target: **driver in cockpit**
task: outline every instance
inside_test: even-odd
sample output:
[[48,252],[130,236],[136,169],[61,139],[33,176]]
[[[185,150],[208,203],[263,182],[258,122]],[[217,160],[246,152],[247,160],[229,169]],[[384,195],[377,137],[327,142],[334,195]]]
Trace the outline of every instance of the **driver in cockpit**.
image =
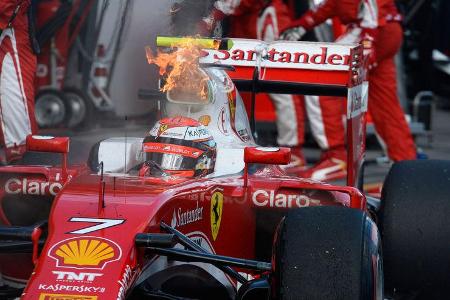
[[212,136],[206,127],[196,120],[187,117],[177,116],[178,117],[166,118],[157,121],[147,137],[145,138],[143,143],[144,163],[139,172],[140,176],[153,176],[155,167],[161,173],[177,177],[182,177],[191,178],[205,176],[213,172],[216,158],[216,144]]

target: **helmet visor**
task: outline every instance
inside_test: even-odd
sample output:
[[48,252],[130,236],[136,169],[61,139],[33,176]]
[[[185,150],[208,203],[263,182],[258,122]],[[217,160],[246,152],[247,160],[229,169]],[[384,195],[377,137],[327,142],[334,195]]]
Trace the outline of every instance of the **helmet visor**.
[[182,155],[170,154],[162,154],[160,165],[162,169],[169,170],[181,170],[184,157]]
[[177,154],[163,153],[146,153],[146,160],[150,160],[156,163],[164,170],[174,171],[187,170],[194,170],[196,163],[196,159]]

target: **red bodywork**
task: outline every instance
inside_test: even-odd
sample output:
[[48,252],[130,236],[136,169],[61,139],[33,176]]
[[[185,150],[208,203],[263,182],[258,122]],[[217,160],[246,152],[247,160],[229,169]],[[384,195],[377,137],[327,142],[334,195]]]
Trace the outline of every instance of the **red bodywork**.
[[[256,216],[259,210],[272,211],[285,211],[292,208],[322,205],[342,205],[359,209],[366,209],[365,197],[354,187],[339,187],[286,176],[276,167],[267,166],[248,176],[248,185],[244,188],[244,177],[240,175],[214,179],[188,180],[171,184],[155,184],[154,180],[137,177],[125,178],[105,176],[104,208],[98,212],[100,175],[92,175],[84,169],[69,170],[70,178],[54,199],[48,225],[48,236],[31,277],[32,264],[29,256],[24,255],[16,256],[19,262],[15,262],[12,269],[10,254],[2,262],[3,269],[20,271],[10,275],[29,280],[22,299],[45,299],[43,295],[97,296],[101,299],[121,299],[150,258],[145,256],[143,251],[136,248],[134,243],[135,233],[150,232],[160,232],[159,223],[163,222],[174,225],[174,214],[177,229],[191,237],[196,233],[203,234],[214,253],[235,257],[255,259]],[[63,245],[78,240],[96,241],[105,242],[113,251],[113,256],[88,266],[69,263],[56,253]],[[23,177],[38,182],[38,178],[31,175],[34,171],[40,177],[42,182],[56,182],[55,177],[62,169],[34,167],[3,167],[0,172],[11,171],[24,174]],[[75,218],[110,219],[124,222],[113,226],[83,234],[73,233],[99,224],[72,220]],[[222,200],[221,216],[217,229],[213,229],[213,209],[212,198],[219,195]],[[66,251],[73,257],[90,251],[81,251],[81,242],[71,248],[72,252]],[[189,211],[194,211],[197,217],[184,220],[179,219],[179,215]],[[10,187],[14,192],[22,189]],[[18,270],[17,263],[21,264],[22,268]],[[231,279],[229,284],[236,285]],[[80,277],[84,280],[73,280]],[[78,255],[74,249],[79,249]]]
[[[124,294],[148,259],[134,245],[135,234],[142,232],[160,232],[159,225],[162,221],[170,225],[173,221],[174,212],[198,210],[198,220],[178,227],[182,233],[203,232],[217,254],[251,259],[255,257],[255,235],[256,229],[255,216],[259,209],[268,210],[286,210],[290,208],[323,205],[343,205],[361,209],[365,208],[365,198],[357,189],[348,187],[335,187],[281,175],[277,169],[267,167],[250,176],[247,189],[243,187],[243,178],[239,176],[220,179],[187,181],[173,185],[160,185],[150,184],[143,178],[123,178],[105,177],[105,208],[98,215],[98,189],[99,175],[81,175],[71,181],[55,199],[52,209],[49,224],[49,235],[22,299],[38,299],[44,294],[62,294],[92,296],[96,295],[103,299],[115,299]],[[55,254],[55,248],[67,241],[79,239],[94,240],[99,238],[113,248],[114,256],[99,266],[81,266],[66,264]],[[81,235],[72,232],[94,225],[87,222],[70,222],[75,217],[125,220],[122,224]],[[224,196],[220,226],[215,237],[211,227],[212,219],[211,198],[216,192]],[[67,279],[71,273],[100,274],[91,282],[71,281]],[[66,274],[64,279],[57,280],[61,274]]]

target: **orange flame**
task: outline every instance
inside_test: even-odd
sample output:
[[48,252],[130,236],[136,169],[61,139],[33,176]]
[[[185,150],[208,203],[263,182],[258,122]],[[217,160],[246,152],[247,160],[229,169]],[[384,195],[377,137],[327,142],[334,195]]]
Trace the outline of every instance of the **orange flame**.
[[159,89],[163,92],[170,92],[172,97],[191,99],[199,99],[206,102],[208,98],[207,87],[208,76],[200,69],[199,62],[202,52],[200,46],[195,43],[195,38],[185,38],[175,51],[168,53],[158,51],[157,55],[153,55],[152,50],[146,46],[146,55],[149,64],[156,64],[159,68],[160,75],[165,77],[165,84]]

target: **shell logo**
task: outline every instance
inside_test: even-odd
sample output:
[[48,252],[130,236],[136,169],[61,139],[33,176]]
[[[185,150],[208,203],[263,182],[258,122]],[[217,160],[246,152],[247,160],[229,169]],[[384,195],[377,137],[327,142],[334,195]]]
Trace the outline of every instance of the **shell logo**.
[[57,267],[63,267],[81,269],[103,269],[105,265],[110,262],[119,260],[122,254],[120,247],[114,242],[105,238],[86,236],[64,240],[52,246],[49,251],[48,256],[56,260]]

